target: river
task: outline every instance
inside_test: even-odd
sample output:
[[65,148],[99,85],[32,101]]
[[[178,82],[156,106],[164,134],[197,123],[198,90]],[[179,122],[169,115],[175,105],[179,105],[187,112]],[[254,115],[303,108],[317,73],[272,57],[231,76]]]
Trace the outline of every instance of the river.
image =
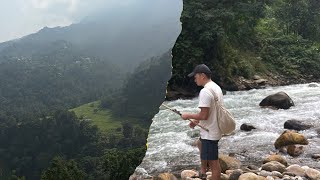
[[[263,158],[272,153],[277,152],[274,147],[274,142],[284,130],[284,122],[291,119],[296,119],[315,126],[320,126],[320,87],[309,87],[309,84],[299,84],[295,85],[276,87],[270,87],[263,89],[254,89],[247,91],[228,92],[224,97],[224,102],[227,108],[231,111],[235,118],[237,125],[235,135],[224,137],[219,141],[219,153],[229,154],[234,153],[236,158],[242,162],[242,165],[254,164],[255,165],[261,165]],[[187,121],[182,120],[178,115],[168,110],[160,109],[159,113],[155,115],[149,132],[147,152],[141,164],[137,167],[136,172],[142,172],[146,174],[153,175],[163,172],[178,172],[184,169],[193,168],[197,168],[200,163],[198,149],[193,145],[199,133],[199,129],[189,129]],[[320,153],[320,138],[316,131],[312,128],[301,132],[309,139],[309,145],[305,146],[305,152],[296,159],[284,154],[290,164],[298,163],[298,164],[320,169],[320,163],[312,159],[311,154]],[[274,110],[266,108],[260,108],[259,104],[262,99],[269,95],[283,91],[291,97],[296,105],[287,110]],[[177,100],[164,103],[183,112],[196,112],[200,110],[197,108],[198,98],[188,100]],[[250,123],[258,129],[249,132],[239,131],[242,123]]]

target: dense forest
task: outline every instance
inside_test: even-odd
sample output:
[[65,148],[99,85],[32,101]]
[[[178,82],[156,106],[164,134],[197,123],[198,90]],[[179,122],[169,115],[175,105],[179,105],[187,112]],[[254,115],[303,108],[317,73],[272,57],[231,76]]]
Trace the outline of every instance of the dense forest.
[[[171,52],[167,52],[161,56],[152,58],[143,62],[130,74],[121,74],[115,66],[94,58],[82,58],[71,52],[63,50],[48,55],[40,55],[32,60],[2,59],[2,64],[0,72],[4,74],[0,79],[2,81],[1,96],[8,101],[1,101],[2,109],[0,115],[0,179],[41,179],[46,180],[61,179],[127,179],[133,172],[135,167],[139,165],[145,153],[147,134],[153,116],[158,112],[158,108],[165,98],[165,89],[171,74]],[[88,120],[78,116],[73,112],[68,111],[68,109],[94,100],[100,100],[99,109],[110,109],[114,116],[120,116],[124,119],[134,118],[140,122],[123,121],[120,128],[113,129],[107,132],[102,132]]]
[[[127,179],[141,162],[146,150],[146,141],[152,117],[158,112],[159,108],[165,97],[165,89],[171,74],[171,50],[180,31],[181,27],[179,20],[181,9],[179,1],[164,0],[158,1],[141,0],[126,6],[118,6],[107,11],[102,6],[101,11],[90,14],[79,22],[63,27],[45,27],[37,32],[18,39],[0,43],[0,179],[54,180],[103,179]],[[88,112],[92,115],[100,115],[99,120],[107,123],[96,124],[94,120],[75,112],[74,109],[79,109],[88,104]]]
[[320,45],[320,2],[316,0],[266,0],[260,1],[256,0],[252,1],[244,0],[235,1],[223,0],[184,0],[184,8],[181,19],[183,26],[182,31],[173,49],[173,75],[169,85],[171,89],[176,89],[179,87],[191,88],[192,84],[186,76],[193,68],[196,64],[203,63],[207,64],[214,72],[213,79],[226,89],[235,90],[238,88],[234,86],[235,82],[240,76],[249,79],[256,74],[271,78],[279,76],[291,82],[300,82],[300,79],[312,80],[316,80],[320,78],[320,55],[319,51]]

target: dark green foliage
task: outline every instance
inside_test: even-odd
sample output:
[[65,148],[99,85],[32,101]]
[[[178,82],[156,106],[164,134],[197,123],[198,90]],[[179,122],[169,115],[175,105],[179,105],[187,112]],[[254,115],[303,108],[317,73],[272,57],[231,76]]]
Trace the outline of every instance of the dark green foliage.
[[184,10],[181,19],[183,26],[182,32],[177,41],[173,50],[173,75],[170,83],[177,85],[188,84],[188,79],[186,79],[186,75],[191,72],[195,65],[202,63],[207,64],[215,73],[213,78],[221,82],[233,75],[244,75],[252,73],[250,72],[244,72],[232,69],[244,69],[247,65],[241,62],[241,52],[242,48],[237,48],[246,46],[254,49],[254,36],[253,32],[256,24],[260,17],[262,17],[264,4],[259,1],[222,1],[218,0],[210,1],[191,1],[188,0],[184,2]]
[[[30,58],[18,57],[0,57],[0,110],[17,118],[29,117],[36,114],[42,114],[62,108],[70,108],[92,101],[96,100],[105,94],[110,90],[114,88],[118,88],[122,82],[122,77],[121,72],[113,65],[107,62],[97,58],[84,56],[73,50],[71,44],[65,44],[62,42],[56,45],[61,48],[46,54],[35,55]],[[67,48],[62,47],[67,46]]]
[[42,173],[41,180],[84,180],[85,178],[85,173],[80,169],[79,168],[76,162],[73,160],[66,161],[60,157],[55,157],[51,162],[51,163],[48,169],[47,169]]
[[283,36],[276,38],[269,38],[265,40],[265,44],[261,52],[261,56],[263,60],[271,66],[273,65],[273,67],[276,71],[289,77],[298,77],[302,74],[312,76],[316,78],[320,78],[320,54],[318,48],[320,47],[315,46],[311,41],[298,37],[291,35]]
[[170,87],[181,86],[185,87],[190,85],[190,79],[185,76],[193,70],[194,66],[201,63],[207,64],[213,71],[213,79],[221,85],[232,83],[233,80],[239,76],[250,78],[255,74],[264,74],[268,73],[283,74],[287,79],[296,78],[300,78],[304,76],[317,78],[319,75],[319,66],[320,62],[319,58],[320,28],[320,2],[316,0],[278,0],[254,1],[244,0],[238,1],[216,0],[184,0],[184,10],[181,17],[183,29],[173,49],[173,76],[169,83]]
[[[0,127],[1,131],[0,138],[0,167],[3,172],[0,176],[0,179],[7,177],[19,177],[24,176],[28,179],[39,179],[42,171],[42,179],[51,179],[54,177],[61,179],[74,179],[74,177],[85,177],[82,179],[108,179],[115,174],[122,179],[127,179],[134,169],[141,161],[145,152],[145,147],[147,135],[147,130],[138,126],[134,126],[130,123],[123,123],[122,135],[118,135],[114,132],[110,132],[110,135],[105,135],[98,131],[97,127],[91,125],[89,121],[77,119],[73,113],[66,111],[58,111],[50,116],[42,117],[40,119],[30,120],[13,124],[9,122],[2,122]],[[106,158],[109,158],[109,155],[120,159],[115,161],[115,164],[124,162],[124,164],[115,167],[104,164]],[[111,154],[104,152],[109,149],[114,149]],[[52,159],[56,156],[60,156],[64,158]],[[15,169],[14,173],[10,173],[11,169]],[[128,167],[124,170],[122,169],[124,165]],[[118,150],[120,155],[115,156]],[[74,158],[74,162],[69,160]],[[131,151],[131,148],[137,149]],[[51,165],[48,164],[51,160]],[[109,173],[108,177],[105,176]]]
[[103,167],[105,173],[106,171],[106,179],[108,179],[127,180],[128,178],[135,169],[135,167],[139,165],[141,162],[145,154],[145,148],[138,148],[134,149],[131,149],[127,151],[123,151],[111,150],[107,152],[103,158]]
[[63,155],[68,158],[76,157],[77,154],[97,156],[102,154],[101,145],[104,145],[100,142],[100,136],[97,128],[92,126],[86,121],[79,121],[72,112],[59,111],[51,117],[47,116],[33,121],[26,121],[11,125],[7,124],[1,127],[2,131],[0,138],[0,161],[4,163],[9,169],[16,169],[17,175],[24,175],[29,179],[34,179],[39,176],[41,169],[47,167],[50,160],[57,154]]
[[129,75],[121,91],[116,92],[112,93],[104,98],[101,102],[101,107],[107,108],[111,108],[114,113],[119,116],[125,116],[134,117],[142,119],[150,124],[152,117],[159,111],[159,107],[165,98],[167,83],[170,78],[171,74],[171,52],[168,52],[159,57],[148,60],[138,66],[133,73]]

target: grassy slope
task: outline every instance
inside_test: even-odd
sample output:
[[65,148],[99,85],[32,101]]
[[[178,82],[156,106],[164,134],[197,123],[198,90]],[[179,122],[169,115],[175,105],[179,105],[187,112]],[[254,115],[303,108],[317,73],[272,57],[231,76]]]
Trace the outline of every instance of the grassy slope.
[[[74,111],[76,113],[77,117],[83,117],[83,119],[90,119],[94,125],[96,125],[101,131],[106,133],[121,127],[121,123],[125,121],[128,121],[134,125],[139,125],[143,127],[144,125],[139,119],[127,117],[115,117],[110,110],[102,109],[99,108],[100,101],[94,101],[94,102],[88,103],[70,110],[70,111]],[[94,114],[94,109],[98,109],[99,110],[95,113]]]

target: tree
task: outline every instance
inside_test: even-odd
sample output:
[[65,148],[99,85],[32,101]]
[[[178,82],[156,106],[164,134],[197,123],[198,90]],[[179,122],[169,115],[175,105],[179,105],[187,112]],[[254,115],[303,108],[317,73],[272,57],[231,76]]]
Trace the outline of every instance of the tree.
[[42,173],[41,180],[84,180],[85,178],[85,173],[80,169],[79,168],[77,164],[74,160],[71,160],[67,161],[62,158],[58,156],[53,159],[48,169],[47,169]]

